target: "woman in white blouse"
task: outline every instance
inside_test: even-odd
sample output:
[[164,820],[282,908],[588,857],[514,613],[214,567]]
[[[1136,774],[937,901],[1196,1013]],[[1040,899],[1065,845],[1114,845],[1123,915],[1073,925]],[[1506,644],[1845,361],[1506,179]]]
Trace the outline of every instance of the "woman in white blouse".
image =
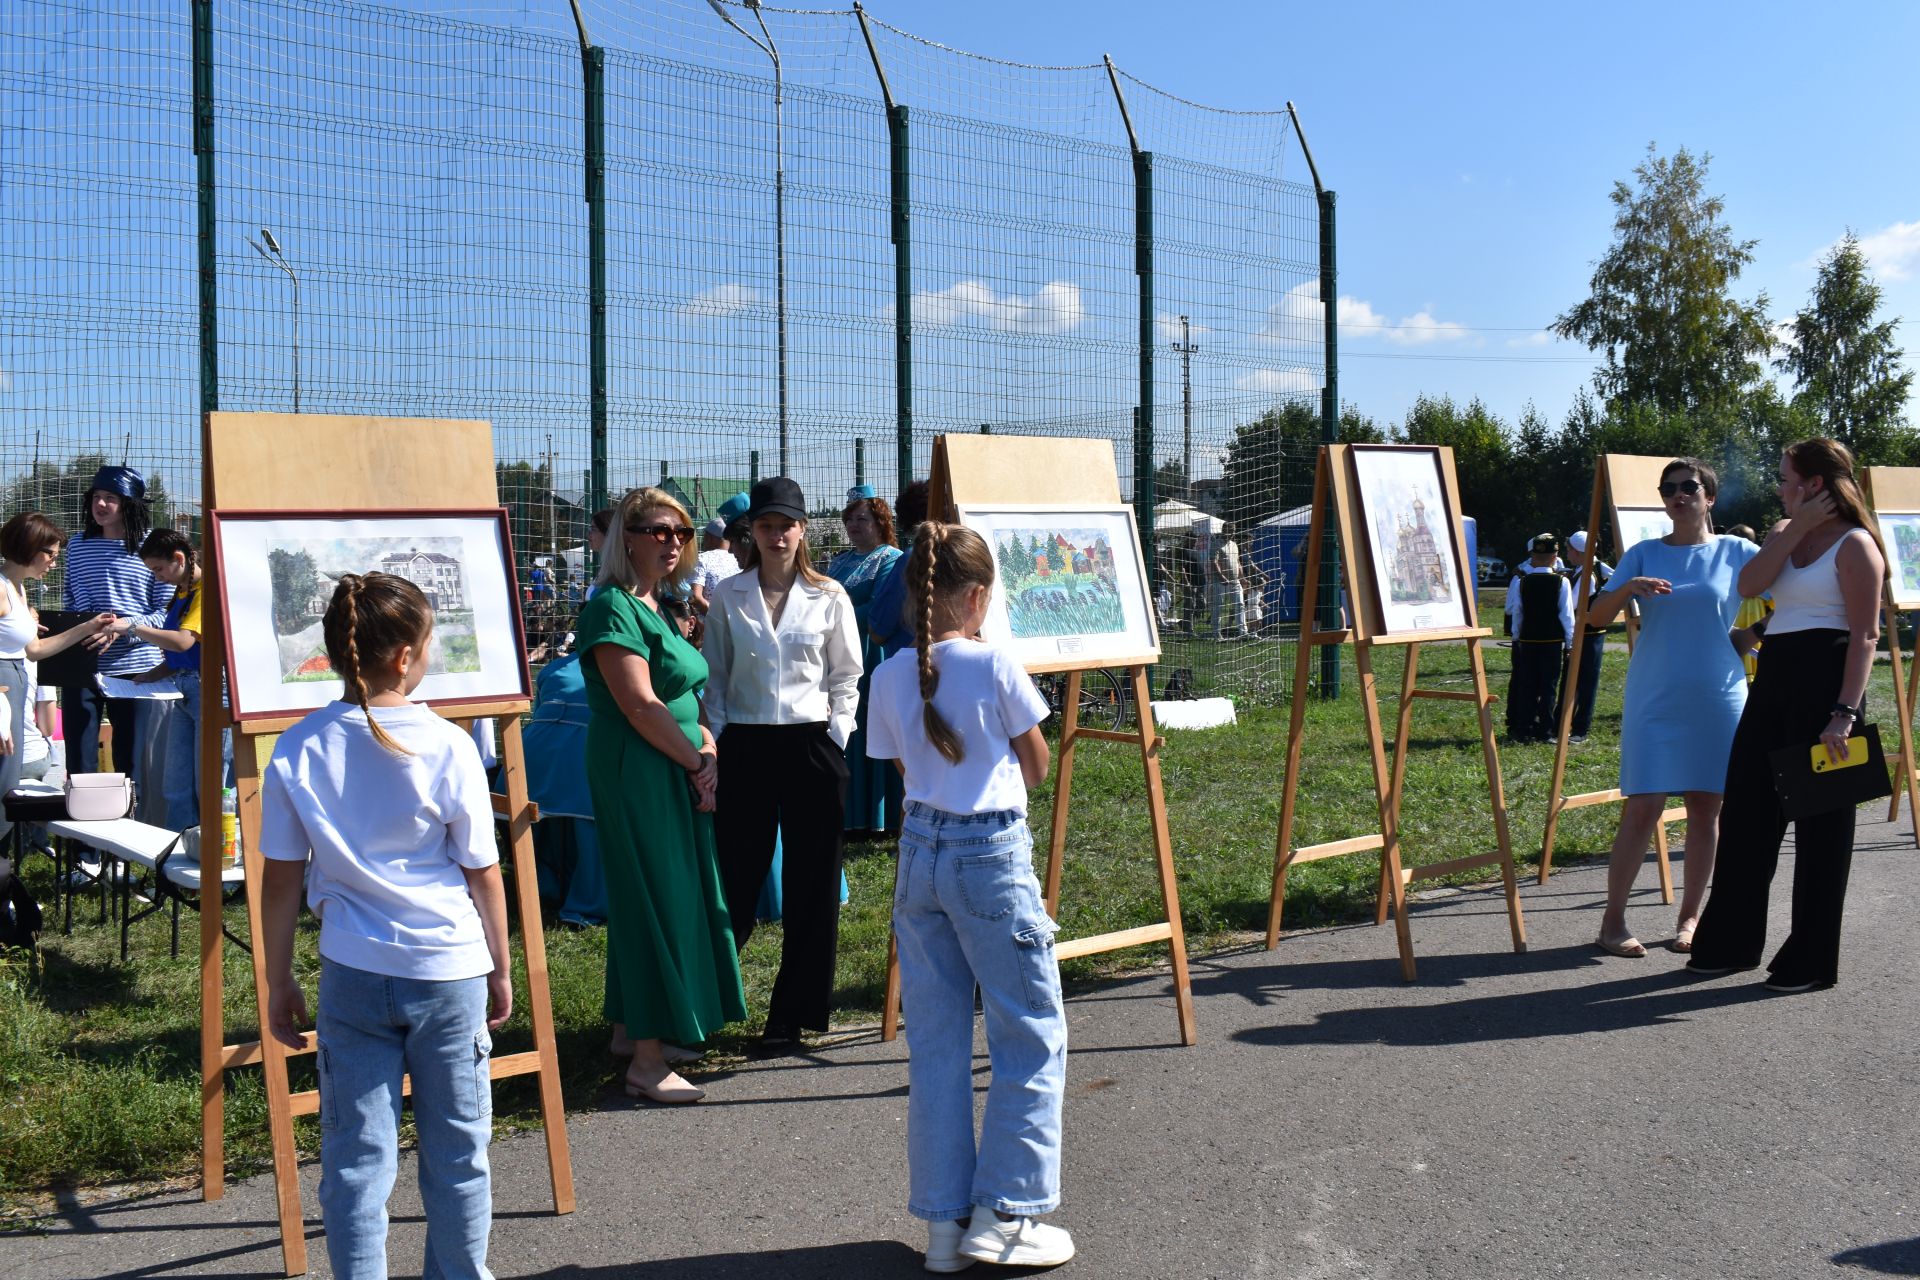
[[754,536],[741,572],[715,585],[702,648],[711,669],[704,704],[718,745],[717,850],[736,942],[743,950],[754,928],[756,903],[774,853],[776,832],[784,833],[782,959],[770,1001],[762,1042],[775,1049],[796,1044],[803,1030],[827,1030],[836,962],[843,819],[849,775],[842,751],[855,725],[862,660],[853,604],[843,587],[813,569],[808,560],[805,498],[795,481],[779,476],[753,485],[747,517]]

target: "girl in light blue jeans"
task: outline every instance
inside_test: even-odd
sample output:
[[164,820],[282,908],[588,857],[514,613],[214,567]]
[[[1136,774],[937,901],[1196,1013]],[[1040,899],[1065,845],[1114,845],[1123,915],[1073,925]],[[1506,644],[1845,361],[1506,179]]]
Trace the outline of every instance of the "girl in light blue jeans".
[[[954,1273],[979,1261],[1028,1267],[1058,1265],[1074,1255],[1068,1232],[1036,1220],[1059,1204],[1062,1099],[1065,1075],[1066,1029],[1051,921],[1032,868],[1025,790],[1046,777],[1049,753],[1039,727],[1047,705],[1010,652],[979,641],[997,565],[982,537],[962,526],[928,522],[918,529],[907,571],[916,646],[881,663],[871,680],[868,753],[896,761],[904,777],[906,798],[893,913],[909,1042],[909,1211],[928,1222],[927,1270]],[[974,1130],[972,1063],[974,994],[978,988],[993,1075],[978,1140]]]

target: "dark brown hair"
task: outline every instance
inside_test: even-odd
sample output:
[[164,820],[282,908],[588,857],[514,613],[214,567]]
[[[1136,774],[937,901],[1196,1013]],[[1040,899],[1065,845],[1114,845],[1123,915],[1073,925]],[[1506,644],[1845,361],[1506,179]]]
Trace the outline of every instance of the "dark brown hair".
[[184,534],[172,529],[158,529],[148,534],[140,548],[139,554],[141,558],[168,561],[176,554],[183,554],[190,578],[198,560],[192,543]]
[[896,529],[892,513],[884,499],[876,497],[857,499],[847,504],[841,513],[843,523],[854,512],[863,507],[872,515],[878,532],[880,544],[892,546],[896,545]]
[[916,531],[907,571],[910,602],[916,624],[916,645],[923,710],[923,726],[929,740],[949,763],[958,764],[964,757],[964,742],[932,705],[940,677],[931,655],[936,603],[950,616],[966,591],[976,586],[991,587],[996,575],[995,559],[982,536],[963,525],[925,520]]
[[593,529],[604,535],[608,534],[611,530],[613,520],[617,510],[611,506],[596,511],[591,518],[591,524]]
[[92,501],[95,492],[106,492],[122,502],[123,541],[128,553],[136,556],[150,527],[151,517],[146,499],[130,497],[108,489],[90,488],[82,498],[82,538],[104,538],[104,532],[93,516]]
[[1692,470],[1700,482],[1706,495],[1710,499],[1717,498],[1717,475],[1712,468],[1698,458],[1684,457],[1669,462],[1660,472],[1660,483],[1665,483],[1671,473],[1681,470]]
[[49,518],[38,512],[24,512],[11,517],[0,529],[0,555],[13,564],[28,565],[42,551],[60,546],[66,540],[62,530]]
[[366,666],[390,661],[404,646],[426,643],[434,621],[431,605],[417,584],[395,575],[375,572],[362,575],[342,574],[324,617],[323,631],[328,661],[344,683],[347,696],[365,710],[371,732],[381,746],[398,755],[412,754],[388,734],[369,710],[369,694],[363,673]]

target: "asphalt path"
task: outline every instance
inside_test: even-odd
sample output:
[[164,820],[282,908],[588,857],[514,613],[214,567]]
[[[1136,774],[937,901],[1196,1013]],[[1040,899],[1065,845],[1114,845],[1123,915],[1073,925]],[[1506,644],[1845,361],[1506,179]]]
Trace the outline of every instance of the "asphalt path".
[[[1663,947],[1641,960],[1610,959],[1595,949],[1604,873],[1589,863],[1523,887],[1531,949],[1513,954],[1498,891],[1440,892],[1412,909],[1420,980],[1401,982],[1390,928],[1355,926],[1288,935],[1274,953],[1253,946],[1193,961],[1200,1044],[1180,1048],[1164,973],[1072,991],[1063,1207],[1053,1219],[1073,1231],[1080,1254],[1062,1274],[1108,1277],[1483,1277],[1710,1278],[1920,1274],[1919,1038],[1914,844],[1909,824],[1861,823],[1841,986],[1793,997],[1764,992],[1761,973],[1697,980]],[[800,1055],[707,1073],[708,1102],[676,1110],[631,1105],[612,1086],[596,1108],[570,1118],[579,1210],[553,1217],[539,1134],[497,1143],[492,1265],[499,1276],[570,1280],[919,1276],[923,1231],[904,1211],[906,1045],[857,1026]],[[279,1276],[271,1178],[236,1183],[213,1205],[188,1189],[74,1199],[37,1234],[0,1237],[0,1278],[34,1280],[111,1276]],[[418,1275],[424,1235],[410,1158],[403,1160],[390,1241],[395,1276]],[[1650,946],[1671,937],[1674,911],[1643,886],[1629,919]],[[312,1275],[329,1275],[315,1201],[316,1165],[302,1169]],[[1784,930],[1792,856],[1775,886],[1773,940]],[[975,1064],[982,1093],[988,1071],[982,1042]]]

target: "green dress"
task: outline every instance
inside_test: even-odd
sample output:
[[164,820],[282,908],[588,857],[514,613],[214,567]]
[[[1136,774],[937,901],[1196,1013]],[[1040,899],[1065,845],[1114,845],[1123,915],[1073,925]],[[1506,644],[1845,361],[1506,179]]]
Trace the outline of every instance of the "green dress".
[[700,696],[708,676],[708,664],[671,623],[627,591],[612,587],[599,591],[583,610],[576,627],[590,720],[587,733],[586,771],[602,853],[609,911],[605,1013],[610,1022],[623,1022],[633,1039],[660,1038],[687,1045],[704,1041],[724,1024],[746,1018],[744,992],[715,853],[712,815],[695,811],[685,772],[633,729],[613,698],[591,649],[604,643],[632,650],[647,658],[652,686],[692,743],[700,743]]

